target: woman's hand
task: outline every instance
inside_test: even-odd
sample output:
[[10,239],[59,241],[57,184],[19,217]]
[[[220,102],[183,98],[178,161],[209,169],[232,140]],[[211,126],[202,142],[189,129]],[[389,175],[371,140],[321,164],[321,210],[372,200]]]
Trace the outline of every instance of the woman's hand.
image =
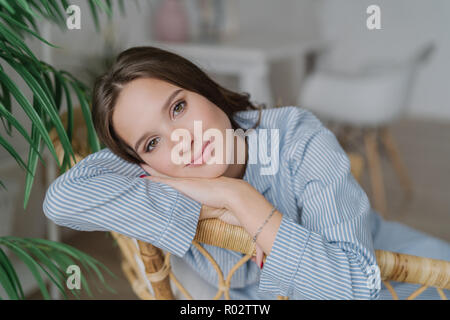
[[201,208],[199,220],[202,220],[216,218],[221,220],[224,222],[232,225],[241,226],[240,222],[232,212],[225,208],[217,208],[208,206],[203,204]]
[[[200,216],[199,220],[214,218],[220,219],[221,220],[228,224],[239,226],[241,226],[239,221],[233,213],[229,210],[225,208],[217,208],[211,207],[204,205],[202,205]],[[251,257],[251,260],[257,264],[261,269],[264,256],[264,252],[260,246],[256,243],[256,257]]]
[[[230,209],[229,200],[234,195],[230,191],[245,190],[243,184],[249,184],[245,181],[240,179],[235,179],[226,177],[210,178],[177,178],[168,176],[160,173],[146,164],[139,165],[152,176],[144,177],[153,181],[167,184],[173,187],[189,197],[203,204],[202,205],[199,220],[211,218],[217,218],[229,224],[241,226],[240,221]],[[261,268],[264,255],[263,250],[256,244],[256,257],[250,258]]]
[[217,208],[225,208],[230,209],[233,198],[237,191],[242,189],[247,182],[241,179],[236,179],[222,176],[214,178],[209,178],[185,177],[181,178],[175,177],[171,177],[158,173],[146,165],[141,165],[144,169],[152,175],[143,178],[158,182],[163,183],[171,186],[192,199],[209,206]]

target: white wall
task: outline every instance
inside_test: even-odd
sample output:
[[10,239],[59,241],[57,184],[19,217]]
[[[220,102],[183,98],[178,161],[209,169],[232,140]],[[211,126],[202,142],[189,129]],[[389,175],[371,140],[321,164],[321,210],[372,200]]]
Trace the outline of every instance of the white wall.
[[[236,21],[239,29],[239,33],[256,33],[263,34],[267,37],[281,37],[289,35],[291,39],[307,40],[318,36],[319,30],[315,13],[316,0],[283,0],[279,1],[263,0],[226,0],[233,1],[236,14],[232,20]],[[81,30],[69,30],[64,32],[56,28],[52,30],[53,41],[64,49],[53,49],[54,62],[62,68],[69,68],[75,72],[85,65],[85,60],[87,56],[101,53],[103,44],[102,34],[107,34],[106,16],[102,14],[103,29],[100,34],[95,31],[88,6],[84,0],[72,1],[81,7]],[[126,14],[123,18],[116,12],[112,28],[118,45],[127,48],[129,43],[135,44],[152,38],[152,22],[158,4],[157,0],[146,1],[141,0],[139,9],[134,5],[135,1],[129,1],[126,10]],[[295,74],[293,75],[294,83],[285,83],[286,73],[295,72],[289,64],[278,63],[274,66],[271,78],[275,98],[282,97],[285,104],[295,104],[299,85]],[[218,77],[215,79],[224,81],[224,85],[228,85],[232,88],[236,86],[233,80]],[[197,34],[194,29],[196,23],[192,23],[190,31],[193,35]],[[192,6],[188,6],[188,11],[192,17]],[[183,1],[192,4],[195,0]],[[79,76],[84,77],[80,72]]]
[[[398,0],[394,1],[382,0],[348,0],[344,1],[328,0],[319,0],[317,9],[320,21],[321,35],[327,39],[331,39],[338,45],[337,49],[331,56],[330,61],[336,66],[345,69],[355,69],[360,65],[371,59],[384,58],[391,58],[400,59],[409,54],[416,48],[425,42],[430,40],[435,41],[437,48],[430,60],[419,72],[414,88],[409,109],[409,117],[428,118],[440,120],[450,120],[450,92],[449,88],[450,78],[450,1],[446,0]],[[382,29],[370,31],[366,27],[366,8],[372,4],[378,4],[381,9],[381,21]]]

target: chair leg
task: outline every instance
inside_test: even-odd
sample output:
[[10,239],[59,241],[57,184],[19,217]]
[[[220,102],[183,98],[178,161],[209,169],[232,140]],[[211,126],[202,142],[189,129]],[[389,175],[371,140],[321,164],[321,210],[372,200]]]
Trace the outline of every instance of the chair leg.
[[[141,257],[145,266],[145,270],[147,274],[153,274],[161,270],[164,264],[163,251],[149,243],[144,242],[140,240],[137,240],[140,250]],[[158,300],[175,300],[172,290],[170,283],[170,279],[168,275],[162,279],[155,281],[150,281],[155,294],[155,298]]]
[[387,127],[381,128],[381,139],[387,152],[389,158],[393,166],[397,176],[401,184],[404,189],[406,199],[410,199],[412,195],[412,184],[410,179],[408,173],[407,169],[400,155],[400,153],[390,131]]
[[373,206],[380,214],[386,218],[387,215],[386,200],[383,179],[380,160],[377,143],[377,129],[368,129],[364,134],[364,142],[365,146],[370,178],[371,181],[372,195],[374,203]]

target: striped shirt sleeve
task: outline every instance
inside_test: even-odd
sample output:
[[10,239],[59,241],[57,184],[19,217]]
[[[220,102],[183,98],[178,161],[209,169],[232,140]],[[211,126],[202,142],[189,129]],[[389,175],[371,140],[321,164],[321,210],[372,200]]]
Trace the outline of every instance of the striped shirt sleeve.
[[292,157],[290,161],[293,188],[296,194],[297,205],[301,214],[298,222],[284,215],[270,254],[267,259],[261,274],[259,290],[300,299],[377,299],[380,292],[376,260],[370,229],[369,215],[370,211],[370,204],[367,196],[351,174],[349,159],[337,141],[333,133],[321,125],[312,114],[307,112],[310,122],[300,121],[304,125],[313,125],[308,133],[303,132],[292,145]]
[[124,161],[108,150],[104,149],[86,157],[51,183],[46,193],[43,205],[43,210],[47,218],[59,225],[82,231],[114,231],[127,236],[150,243],[182,258],[189,248],[195,235],[201,207],[201,203],[194,201],[168,185],[138,177],[146,173],[140,166]]

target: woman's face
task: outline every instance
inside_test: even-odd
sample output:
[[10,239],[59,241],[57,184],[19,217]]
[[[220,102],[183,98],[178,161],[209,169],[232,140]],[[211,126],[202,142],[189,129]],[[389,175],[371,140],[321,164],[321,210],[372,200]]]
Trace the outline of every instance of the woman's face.
[[[159,79],[147,78],[140,78],[130,82],[123,87],[116,103],[112,118],[113,126],[117,134],[152,168],[163,174],[175,177],[217,177],[224,174],[233,165],[226,162],[226,148],[233,148],[232,144],[226,145],[226,129],[232,129],[230,121],[226,114],[217,106],[201,95],[181,88]],[[205,163],[195,166],[187,165],[184,161],[177,163],[173,159],[172,150],[176,150],[174,154],[178,155],[181,160],[184,156],[188,159],[200,154],[201,148],[208,139],[203,140],[203,133],[211,127],[219,130],[223,138],[222,151],[223,159],[217,163]],[[189,132],[190,140],[183,145],[181,143],[182,139],[171,141],[171,134],[178,129],[185,129],[185,133]],[[194,120],[201,121],[201,136],[194,136]],[[215,150],[221,146],[216,140],[210,154],[215,156]],[[194,149],[194,140],[198,140],[198,149]],[[242,138],[236,137],[234,141]]]

